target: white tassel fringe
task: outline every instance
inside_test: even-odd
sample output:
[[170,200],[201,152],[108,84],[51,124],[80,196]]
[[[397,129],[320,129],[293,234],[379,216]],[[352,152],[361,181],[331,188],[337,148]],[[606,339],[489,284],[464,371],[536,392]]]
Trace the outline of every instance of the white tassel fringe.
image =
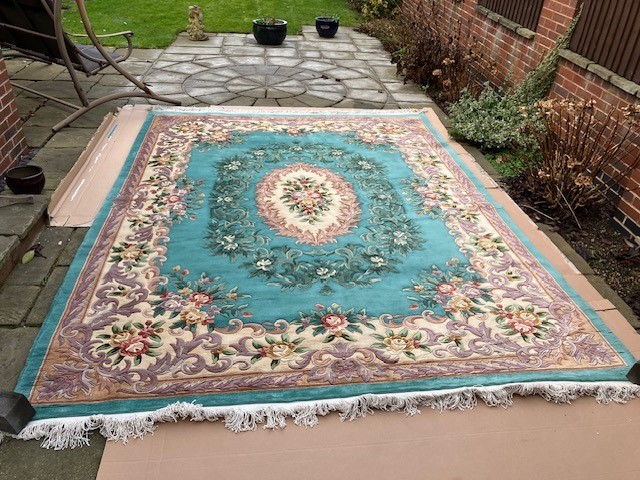
[[283,404],[265,404],[219,407],[205,407],[192,403],[178,402],[153,412],[149,412],[40,420],[31,422],[17,435],[0,434],[0,443],[5,435],[24,440],[42,439],[42,447],[58,450],[88,445],[90,432],[97,429],[108,440],[120,440],[125,443],[132,438],[139,438],[154,431],[157,423],[189,419],[193,421],[212,421],[223,420],[226,428],[237,433],[256,429],[259,424],[268,429],[285,428],[287,417],[292,417],[294,424],[311,428],[318,423],[318,416],[324,416],[334,411],[338,412],[341,421],[357,419],[374,413],[374,409],[404,413],[410,416],[421,413],[419,407],[428,407],[439,411],[472,409],[481,399],[489,406],[509,407],[513,402],[513,396],[539,395],[548,401],[559,403],[569,403],[581,396],[592,396],[600,403],[624,403],[640,395],[640,386],[625,382],[606,382],[580,383],[554,382],[550,383],[528,383],[489,387],[475,387],[429,392],[418,392],[391,394],[370,394],[354,397]]

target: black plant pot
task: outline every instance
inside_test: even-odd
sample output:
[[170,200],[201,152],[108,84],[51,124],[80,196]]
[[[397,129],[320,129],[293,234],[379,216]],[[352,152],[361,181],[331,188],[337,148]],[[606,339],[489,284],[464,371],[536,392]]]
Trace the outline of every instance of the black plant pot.
[[16,167],[8,170],[5,175],[6,184],[14,194],[40,194],[44,188],[45,182],[45,178],[43,170],[41,167],[34,165],[27,165],[29,166]]
[[339,20],[332,17],[316,17],[316,29],[318,33],[321,37],[330,38],[334,37],[338,30],[339,24]]
[[286,37],[287,31],[287,22],[284,20],[276,19],[274,24],[265,24],[256,19],[257,20],[253,20],[253,33],[254,37],[259,44],[266,45],[281,45]]

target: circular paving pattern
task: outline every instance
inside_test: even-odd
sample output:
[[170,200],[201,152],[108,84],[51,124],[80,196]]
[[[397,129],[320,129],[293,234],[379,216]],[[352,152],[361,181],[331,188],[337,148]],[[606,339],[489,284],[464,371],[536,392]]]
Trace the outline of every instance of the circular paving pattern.
[[[183,88],[187,94],[204,103],[223,103],[235,97],[246,97],[248,101],[260,99],[295,99],[303,104],[314,107],[325,107],[334,105],[349,97],[351,83],[356,90],[361,83],[374,92],[377,96],[375,103],[384,104],[387,100],[387,94],[382,84],[361,72],[354,69],[339,67],[333,64],[319,61],[302,61],[296,66],[236,65],[214,68],[192,75],[184,81]],[[213,102],[215,98],[222,100]]]

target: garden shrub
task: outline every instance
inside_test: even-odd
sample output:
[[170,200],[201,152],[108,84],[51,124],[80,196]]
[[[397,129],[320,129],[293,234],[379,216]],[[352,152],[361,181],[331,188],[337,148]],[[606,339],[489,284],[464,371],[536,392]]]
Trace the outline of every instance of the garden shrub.
[[375,37],[379,40],[387,51],[391,53],[392,61],[396,64],[402,55],[407,45],[413,37],[406,28],[404,21],[397,15],[389,18],[379,19],[373,19],[358,25],[357,30],[368,35]]
[[558,38],[554,46],[541,61],[536,68],[529,72],[522,82],[514,87],[510,93],[498,94],[487,82],[477,98],[467,91],[463,93],[459,101],[451,106],[450,113],[452,124],[451,135],[465,138],[487,149],[522,148],[531,148],[533,137],[523,131],[527,122],[531,122],[531,118],[527,118],[526,113],[536,111],[530,108],[535,102],[543,99],[554,81],[560,50],[567,47],[571,35],[579,18],[579,12],[563,35]]
[[508,149],[486,154],[485,157],[496,170],[499,175],[507,179],[519,179],[522,175],[523,170],[528,167],[538,154],[538,152],[531,150],[511,150]]
[[500,95],[492,89],[488,83],[478,97],[474,97],[467,89],[463,90],[460,99],[451,106],[449,113],[452,123],[451,134],[455,137],[460,137],[476,143],[489,150],[493,150],[517,147],[522,148],[533,143],[523,129],[527,118],[522,109],[525,103],[519,96],[511,95]]
[[366,20],[387,18],[393,15],[394,11],[401,6],[401,0],[359,0],[357,3],[357,7]]
[[426,86],[431,94],[446,107],[459,99],[462,91],[472,83],[471,65],[481,57],[476,54],[475,45],[468,46],[468,42],[461,42],[460,32],[443,34],[437,29],[437,21],[424,26],[416,24],[410,25],[405,24],[405,30],[411,34],[411,39],[407,43],[398,56],[398,71],[408,80]]
[[640,163],[638,151],[640,138],[640,105],[631,105],[620,110],[611,109],[599,118],[595,101],[545,100],[536,103],[534,108],[542,128],[528,126],[529,134],[534,138],[538,153],[524,171],[524,184],[533,195],[545,201],[551,208],[577,220],[575,212],[585,207],[597,206],[607,202],[610,188],[618,189],[621,181]]
[[[397,63],[398,74],[405,76],[405,81],[410,81],[422,85],[428,90],[429,94],[445,107],[449,104],[458,100],[462,90],[470,85],[472,76],[470,69],[474,62],[480,58],[473,42],[462,41],[460,23],[457,33],[442,33],[439,28],[444,18],[441,3],[435,3],[430,6],[430,21],[425,23],[405,18],[397,8],[381,18],[370,18],[363,24],[359,26],[358,30],[378,38],[387,50],[392,52],[392,60]],[[351,0],[351,2],[360,1],[370,4],[373,0]],[[401,2],[395,2],[398,6]]]

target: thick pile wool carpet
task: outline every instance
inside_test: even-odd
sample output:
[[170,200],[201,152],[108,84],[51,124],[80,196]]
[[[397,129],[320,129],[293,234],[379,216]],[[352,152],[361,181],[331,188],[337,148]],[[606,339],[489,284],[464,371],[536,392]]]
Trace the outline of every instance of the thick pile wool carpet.
[[283,426],[288,415],[296,424],[313,425],[319,416],[337,409],[345,419],[358,417],[376,408],[414,413],[423,405],[438,408],[471,408],[479,398],[489,404],[509,405],[514,394],[540,394],[552,401],[565,402],[586,394],[603,401],[627,401],[640,391],[624,377],[635,360],[592,311],[539,254],[434,129],[424,112],[246,110],[242,111],[155,111],[151,112],[108,199],[82,245],[30,355],[17,390],[27,395],[37,411],[36,419],[22,432],[21,438],[44,438],[46,446],[60,448],[85,442],[88,431],[99,428],[107,438],[124,439],[151,431],[155,422],[181,418],[222,420],[236,432],[264,423],[270,427]]

